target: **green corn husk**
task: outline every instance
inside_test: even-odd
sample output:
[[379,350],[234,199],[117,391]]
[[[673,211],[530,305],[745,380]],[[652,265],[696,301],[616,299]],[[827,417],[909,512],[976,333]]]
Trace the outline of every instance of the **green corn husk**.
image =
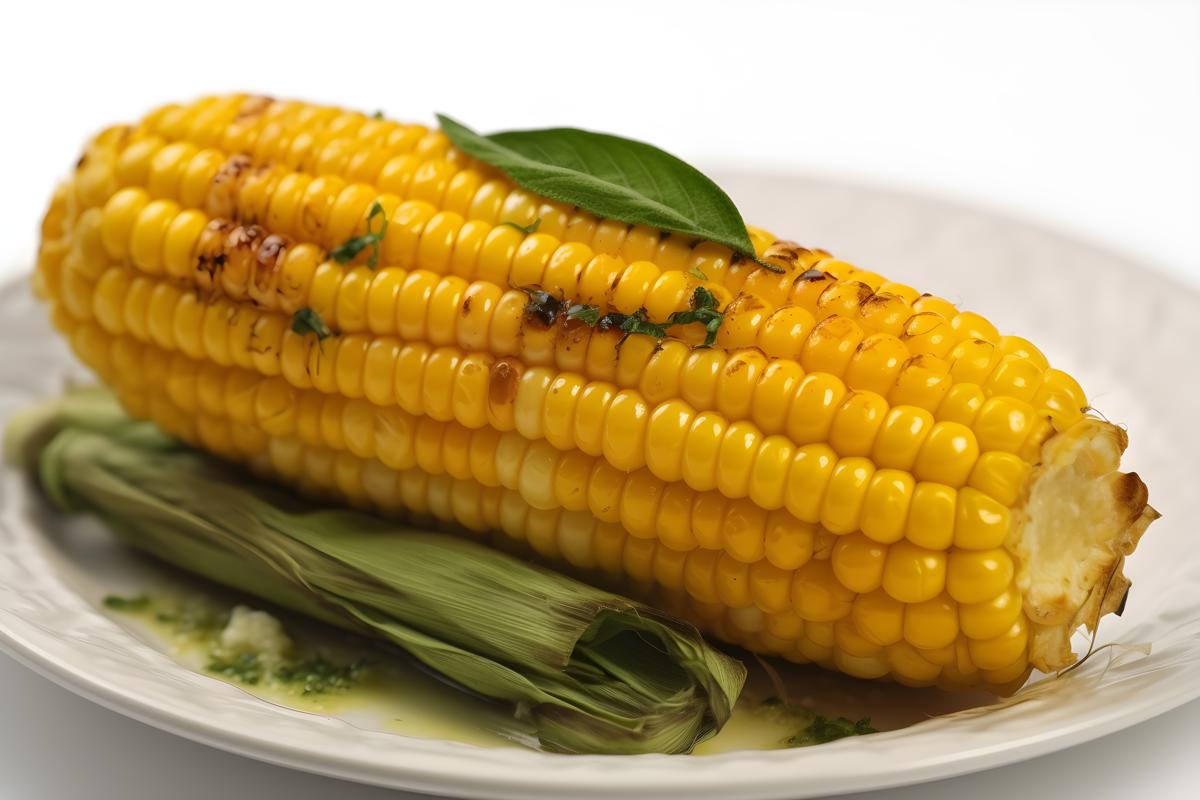
[[746,677],[743,665],[708,646],[693,627],[644,605],[532,565],[469,540],[413,529],[347,509],[315,509],[163,436],[149,424],[130,421],[105,390],[78,390],[13,420],[5,434],[8,457],[35,471],[46,494],[60,510],[96,512],[124,541],[178,567],[312,617],[395,644],[436,673],[477,694],[514,704],[514,733],[532,728],[543,749],[580,753],[685,753],[723,727]]

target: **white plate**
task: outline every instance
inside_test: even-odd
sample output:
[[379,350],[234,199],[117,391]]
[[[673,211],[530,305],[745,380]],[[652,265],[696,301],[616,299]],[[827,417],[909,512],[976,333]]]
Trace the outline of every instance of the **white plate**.
[[[799,750],[739,752],[712,756],[560,757],[514,748],[487,749],[441,740],[406,737],[273,705],[181,666],[95,609],[90,602],[109,589],[128,589],[139,568],[98,537],[80,539],[41,508],[19,477],[6,470],[0,488],[0,646],[30,667],[98,703],[171,732],[251,757],[319,773],[405,789],[477,797],[647,797],[728,798],[807,797],[936,779],[1040,755],[1121,729],[1200,696],[1200,551],[1192,534],[1200,511],[1194,471],[1200,431],[1185,400],[1200,392],[1193,346],[1200,341],[1200,296],[1133,263],[1021,223],[920,198],[794,179],[723,175],[723,181],[750,219],[983,312],[1009,330],[1028,336],[1087,387],[1094,405],[1133,431],[1126,464],[1142,474],[1164,519],[1154,525],[1127,569],[1135,584],[1124,618],[1105,620],[1099,641],[1118,643],[1066,678],[1025,689],[1012,704],[929,719],[906,729]],[[0,415],[60,388],[76,370],[23,287],[0,290]],[[1131,645],[1154,644],[1149,656]]]

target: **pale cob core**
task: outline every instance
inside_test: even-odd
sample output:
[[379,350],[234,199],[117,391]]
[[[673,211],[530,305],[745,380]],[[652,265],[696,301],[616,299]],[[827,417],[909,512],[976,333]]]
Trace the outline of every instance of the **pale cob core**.
[[[754,229],[757,252],[785,272],[764,270],[718,246],[608,221],[535,197],[452,149],[442,133],[333,109],[233,95],[157,110],[136,126],[106,130],[90,144],[71,181],[57,193],[44,223],[37,282],[74,347],[137,415],[152,418],[172,434],[305,487],[393,512],[418,511],[471,530],[503,530],[547,557],[657,585],[674,607],[722,637],[761,652],[913,684],[1013,686],[1037,666],[1051,670],[1070,663],[1069,632],[1117,606],[1126,586],[1119,565],[1153,516],[1139,480],[1116,472],[1124,436],[1085,414],[1084,391],[1023,338],[1002,335],[982,316]],[[663,320],[702,285],[717,297],[725,316],[714,348],[696,348],[700,333],[678,326],[667,340],[596,329],[534,304],[525,288],[538,286],[560,299]],[[390,221],[377,268],[333,262],[327,251],[366,231],[369,208],[378,201]],[[336,334],[325,341],[289,329],[293,312],[311,307]],[[527,224],[542,220],[534,235],[500,223]]]

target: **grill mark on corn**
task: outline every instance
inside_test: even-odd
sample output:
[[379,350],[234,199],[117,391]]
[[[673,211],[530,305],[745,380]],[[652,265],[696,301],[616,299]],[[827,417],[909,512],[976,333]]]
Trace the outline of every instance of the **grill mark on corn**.
[[255,254],[255,265],[253,279],[255,287],[263,291],[268,290],[274,282],[285,260],[287,248],[291,245],[287,238],[278,234],[269,234],[262,241]]
[[253,166],[250,157],[243,154],[236,154],[227,159],[218,169],[211,181],[205,209],[210,216],[218,218],[234,219],[237,208],[237,198],[244,175]]
[[869,301],[874,295],[874,290],[868,285],[864,283],[856,281],[858,298],[857,304],[861,307]]
[[510,358],[504,358],[497,361],[492,365],[489,376],[488,389],[488,395],[489,405],[494,408],[501,407],[512,404],[516,395],[520,374],[519,362]]
[[564,302],[547,292],[537,289],[524,289],[528,298],[522,317],[522,328],[527,324],[531,324],[542,330],[547,330],[554,324],[563,310]]

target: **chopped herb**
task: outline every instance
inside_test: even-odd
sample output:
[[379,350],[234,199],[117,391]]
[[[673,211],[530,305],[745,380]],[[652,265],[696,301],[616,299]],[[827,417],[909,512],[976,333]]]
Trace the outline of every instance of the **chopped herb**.
[[584,304],[572,304],[567,311],[567,317],[570,319],[577,319],[589,326],[595,326],[601,317],[599,306]]
[[302,695],[321,694],[348,690],[358,681],[366,664],[364,660],[342,665],[336,664],[320,656],[282,665],[275,670],[274,677],[281,682],[298,685]]
[[218,631],[224,628],[228,621],[228,614],[219,612],[200,603],[194,602],[189,602],[180,605],[171,611],[161,610],[156,612],[155,621],[172,626],[174,632],[179,634],[204,633]]
[[659,339],[666,338],[668,324],[650,322],[647,318],[646,310],[643,308],[625,318],[620,327],[621,330],[628,334],[640,334],[652,336]]
[[291,325],[292,331],[303,336],[312,332],[320,342],[333,334],[317,312],[309,307],[305,307],[294,312]]
[[[388,225],[387,215],[379,201],[375,201],[371,206],[367,219],[367,233],[361,236],[351,238],[330,252],[330,256],[339,263],[348,263],[364,250],[370,247],[372,252],[367,261],[368,268],[375,269],[378,265],[381,243],[386,233]],[[379,221],[378,231],[373,227],[377,217]]]
[[499,225],[512,227],[528,235],[535,233],[539,228],[542,220],[539,216],[530,225],[522,225],[514,221],[506,221],[499,223]]
[[698,267],[692,267],[687,271],[692,275],[697,278],[701,280],[708,280],[707,275]]
[[149,596],[143,593],[138,595],[126,597],[127,596],[111,595],[105,596],[102,601],[105,607],[114,610],[128,612],[135,612],[145,610],[150,605],[150,600]]
[[381,110],[376,110],[372,115],[372,119],[379,120],[384,119],[384,112]]
[[701,323],[705,328],[706,336],[702,347],[711,347],[715,341],[718,332],[724,318],[723,314],[717,310],[718,301],[711,291],[703,287],[698,287],[694,290],[691,300],[691,310],[673,312],[668,319],[668,325],[678,325],[694,323]]
[[262,679],[264,675],[264,667],[257,653],[250,652],[243,652],[229,658],[215,656],[211,658],[206,667],[208,671],[225,677],[232,678],[249,685],[257,685]]
[[872,734],[879,732],[870,726],[870,717],[865,717],[857,721],[852,721],[844,717],[832,719],[817,714],[808,726],[798,734],[788,739],[787,744],[794,747],[808,746],[826,743],[851,736]]

